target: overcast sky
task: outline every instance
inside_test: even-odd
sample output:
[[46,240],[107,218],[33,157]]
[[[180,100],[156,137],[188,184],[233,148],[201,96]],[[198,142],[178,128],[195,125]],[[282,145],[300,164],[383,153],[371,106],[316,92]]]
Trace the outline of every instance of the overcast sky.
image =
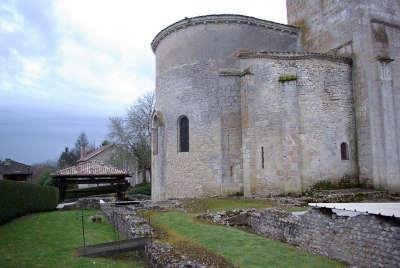
[[9,158],[28,163],[35,163],[48,160],[55,160],[66,146],[71,147],[81,131],[86,132],[90,141],[98,145],[107,137],[109,116],[123,115],[129,105],[141,94],[154,89],[154,56],[150,47],[151,40],[162,29],[178,20],[199,15],[229,13],[247,15],[286,24],[286,9],[284,0],[209,0],[195,1],[171,0],[167,1],[71,0],[50,1],[44,0],[1,0],[0,5],[0,159]]

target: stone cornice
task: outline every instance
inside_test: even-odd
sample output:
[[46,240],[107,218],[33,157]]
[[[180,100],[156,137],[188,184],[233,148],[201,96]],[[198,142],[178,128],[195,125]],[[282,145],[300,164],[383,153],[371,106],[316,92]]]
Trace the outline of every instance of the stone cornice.
[[241,77],[249,74],[253,74],[250,72],[250,68],[247,68],[243,70],[244,71],[233,69],[220,69],[219,72],[219,76],[237,76]]
[[244,52],[242,51],[235,54],[239,59],[258,58],[262,58],[279,59],[289,60],[312,59],[322,59],[337,62],[341,62],[351,64],[353,60],[349,57],[342,56],[331,54],[322,53],[302,52]]
[[300,29],[298,27],[277,23],[248,16],[228,14],[221,14],[217,15],[211,15],[199,16],[190,18],[186,18],[175,23],[165,28],[158,33],[152,41],[151,46],[154,53],[160,41],[170,34],[179,30],[192,26],[202,24],[223,24],[221,23],[229,24],[233,23],[240,24],[254,25],[255,26],[264,27],[273,30],[287,33],[292,35],[296,35]]

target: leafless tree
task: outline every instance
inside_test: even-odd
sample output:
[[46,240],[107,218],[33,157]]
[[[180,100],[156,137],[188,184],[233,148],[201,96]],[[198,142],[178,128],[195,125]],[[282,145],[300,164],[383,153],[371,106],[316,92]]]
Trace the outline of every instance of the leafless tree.
[[127,152],[133,155],[138,161],[139,169],[145,169],[150,170],[151,164],[151,118],[154,107],[154,93],[147,93],[139,98],[128,110],[125,116],[121,117],[114,117],[110,118],[110,129],[109,138],[123,150],[122,154]]

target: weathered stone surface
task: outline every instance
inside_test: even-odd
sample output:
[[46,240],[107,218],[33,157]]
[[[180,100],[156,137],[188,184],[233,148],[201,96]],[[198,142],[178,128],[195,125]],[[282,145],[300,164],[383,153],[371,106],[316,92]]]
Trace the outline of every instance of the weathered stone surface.
[[[184,29],[171,32],[158,43],[155,51],[157,67],[156,101],[157,121],[152,127],[158,142],[154,142],[152,167],[154,179],[152,196],[156,201],[160,199],[225,195],[244,192],[246,196],[288,192],[300,192],[321,179],[339,180],[343,177],[357,177],[356,147],[352,92],[351,67],[349,59],[327,55],[297,52],[297,32],[283,32],[250,24],[225,23],[219,20],[218,24],[211,23],[191,25]],[[189,152],[178,152],[177,119],[182,115],[186,115],[190,121],[189,133],[190,147]],[[344,161],[340,159],[340,145],[343,141],[349,144],[350,160]],[[288,74],[296,74],[296,80],[279,83],[279,77]],[[250,53],[251,50],[293,51],[276,53]],[[245,32],[247,38],[237,38]]]
[[[303,192],[318,181],[347,178],[394,192],[400,192],[400,22],[400,1],[351,0],[335,1],[287,0],[288,24],[295,24],[298,28],[249,17],[233,15],[212,15],[184,19],[162,30],[154,39],[152,47],[156,55],[156,110],[153,125],[153,145],[152,168],[153,180],[152,195],[154,200],[228,195],[237,193],[260,196],[283,193]],[[178,118],[184,114],[189,120],[189,152],[178,152]],[[342,161],[341,148],[342,142],[348,147]]]
[[206,268],[208,267],[213,268],[222,267],[233,268],[234,266],[221,259],[222,260],[217,260],[213,257],[207,256],[207,253],[203,252],[204,253],[197,254],[193,252],[188,252],[189,248],[187,249],[177,248],[167,243],[154,242],[147,245],[145,250],[147,259],[150,267],[159,268]]
[[147,261],[150,267],[159,268],[163,267],[172,268],[195,268],[218,267],[233,267],[221,257],[211,254],[203,249],[200,250],[196,247],[192,246],[188,247],[184,245],[180,246],[154,241],[153,238],[154,231],[150,224],[149,220],[140,216],[139,212],[153,209],[160,210],[181,208],[182,204],[178,201],[169,201],[158,202],[146,201],[141,201],[134,204],[128,204],[124,205],[120,203],[101,203],[101,209],[108,219],[118,231],[129,238],[133,238],[146,237],[151,238],[150,242],[146,244],[144,253]]
[[115,197],[94,196],[90,197],[80,198],[75,201],[68,203],[68,200],[64,201],[67,202],[59,209],[63,210],[84,209],[99,209],[100,207],[100,200],[104,200],[108,202],[115,201]]
[[[308,58],[300,53],[274,54],[274,58],[269,58],[270,54],[265,53],[260,55],[247,55],[240,62],[242,68],[249,67],[252,74],[243,78],[241,90],[242,102],[246,107],[242,112],[242,117],[245,111],[247,120],[246,125],[242,127],[243,173],[244,192],[245,196],[261,196],[284,193],[299,193],[309,188],[320,180],[338,181],[345,177],[354,178],[358,176],[356,156],[355,124],[353,110],[351,75],[351,65],[345,62],[338,62],[328,58]],[[341,160],[340,144],[344,142],[349,145],[349,160]],[[283,74],[297,74],[297,80],[280,83],[278,77]],[[263,160],[260,156],[264,153]]]
[[256,210],[237,210],[228,212],[210,213],[199,216],[199,218],[218,224],[235,226],[235,214],[248,219],[240,221],[249,223],[246,227],[257,234],[298,246],[309,251],[348,263],[353,266],[360,267],[398,267],[400,256],[400,223],[399,219],[369,214],[355,213],[351,216],[339,216],[329,209],[310,209],[304,213],[292,213],[273,208]]
[[110,223],[112,223],[117,230],[121,233],[130,238],[145,237],[151,236],[153,232],[153,228],[149,225],[148,221],[138,214],[138,209],[133,206],[117,206],[113,203],[101,203],[101,209],[106,216]]
[[351,55],[353,59],[353,74],[352,72],[357,138],[357,154],[360,180],[392,191],[400,192],[400,57],[400,2],[391,0],[363,0],[319,1],[287,0],[287,9],[288,23],[299,27],[301,31],[301,44],[306,51],[325,52],[331,51]]
[[232,226],[249,226],[249,220],[251,215],[256,212],[256,209],[234,209],[236,210],[231,210],[218,212],[214,213],[208,213],[197,216],[198,219],[205,220],[212,223],[216,224]]
[[145,250],[147,259],[150,267],[159,268],[187,268],[185,267],[192,268],[198,268],[209,267],[204,265],[202,266],[197,263],[192,263],[191,261],[187,261],[183,260],[182,256],[175,251],[174,247],[166,243],[161,243],[155,242],[147,245]]

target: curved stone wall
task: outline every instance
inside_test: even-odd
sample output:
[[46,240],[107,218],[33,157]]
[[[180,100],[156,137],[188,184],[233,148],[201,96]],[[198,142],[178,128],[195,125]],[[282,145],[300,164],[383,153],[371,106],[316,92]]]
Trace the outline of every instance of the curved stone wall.
[[[297,28],[265,21],[249,17],[234,15],[213,15],[186,19],[166,28],[157,35],[152,44],[156,55],[156,110],[164,116],[164,125],[158,129],[158,146],[157,155],[153,155],[153,194],[154,199],[193,197],[230,194],[242,191],[241,137],[240,102],[240,76],[220,76],[221,70],[238,67],[238,61],[234,54],[239,50],[245,51],[262,50],[297,50]],[[185,114],[189,120],[189,126],[190,152],[178,152],[178,139],[177,118]]]

